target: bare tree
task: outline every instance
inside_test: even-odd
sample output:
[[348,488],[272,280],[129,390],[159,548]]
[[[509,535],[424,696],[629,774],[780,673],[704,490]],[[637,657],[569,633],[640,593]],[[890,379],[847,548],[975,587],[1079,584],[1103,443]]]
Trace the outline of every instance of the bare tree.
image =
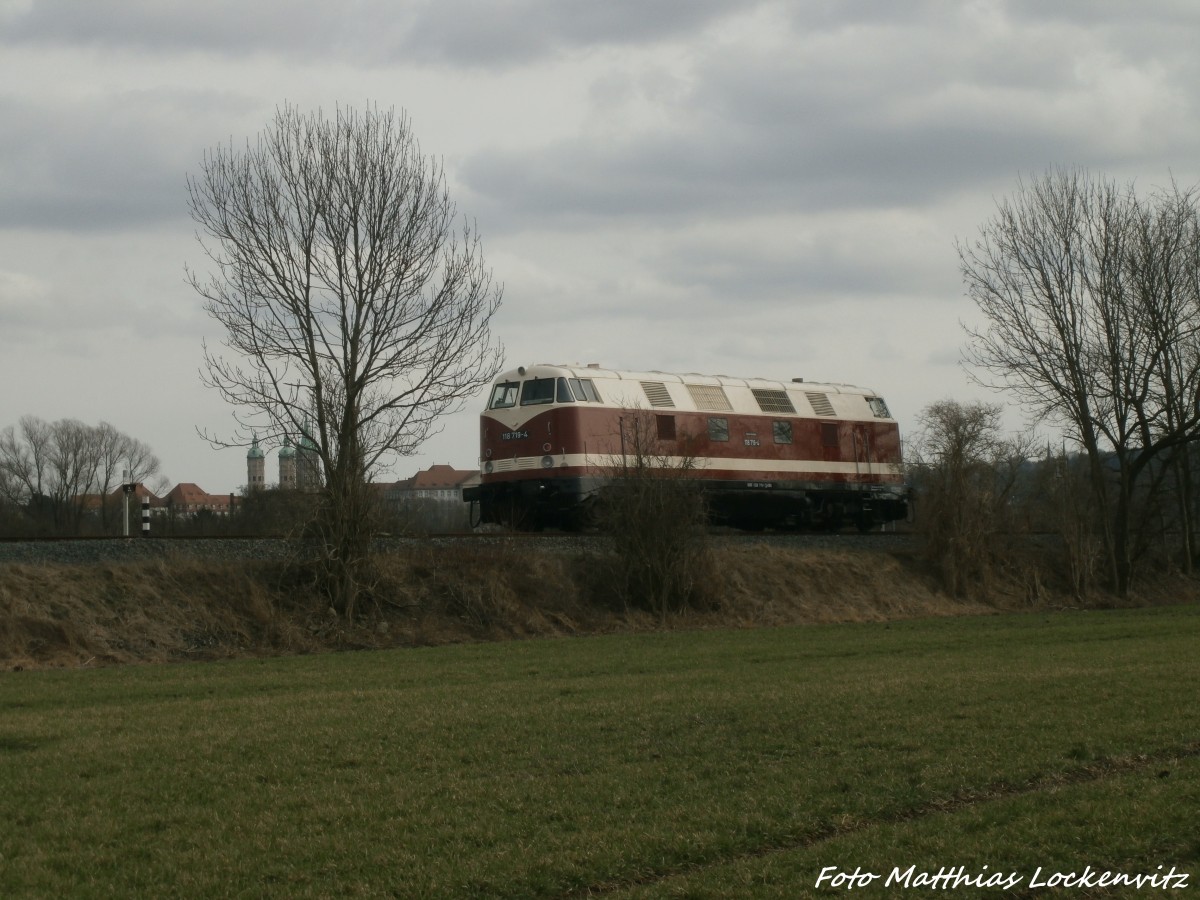
[[944,588],[957,596],[970,596],[978,591],[985,598],[1004,549],[1000,543],[1016,526],[1011,504],[1022,466],[1026,463],[1032,440],[1028,435],[1005,437],[1001,425],[1002,407],[995,404],[969,403],[945,400],[928,405],[919,415],[920,430],[911,449],[910,467],[916,479],[920,505],[917,522],[926,536],[926,553],[939,571]]
[[1038,469],[1038,479],[1034,486],[1037,500],[1033,505],[1038,508],[1042,526],[1061,538],[1063,572],[1075,598],[1081,601],[1091,592],[1096,576],[1104,564],[1104,551],[1098,540],[1094,524],[1102,514],[1096,511],[1094,494],[1089,490],[1086,466],[1078,454],[1067,454],[1065,447],[1056,452],[1047,446],[1044,460]]
[[94,465],[87,437],[87,426],[75,420],[62,420],[50,424],[35,416],[26,415],[20,420],[19,429],[8,427],[0,438],[0,465],[5,471],[4,485],[10,500],[25,507],[27,513],[47,526],[59,531],[77,527],[84,500],[81,496],[91,487]]
[[0,498],[15,506],[25,506],[31,494],[28,475],[30,468],[27,449],[13,427],[8,425],[0,434]]
[[98,460],[98,449],[94,441],[94,429],[78,420],[64,418],[51,425],[53,438],[49,455],[52,476],[50,498],[56,527],[78,534],[89,494],[94,492]]
[[1125,263],[1135,313],[1151,337],[1144,343],[1151,358],[1148,367],[1152,373],[1137,390],[1145,398],[1135,405],[1138,441],[1143,448],[1162,446],[1156,456],[1166,457],[1164,463],[1151,469],[1153,495],[1168,481],[1174,495],[1184,570],[1191,572],[1195,543],[1192,509],[1193,483],[1188,443],[1195,437],[1200,376],[1200,219],[1195,191],[1182,191],[1173,186],[1171,192],[1161,191],[1148,202],[1136,203]]
[[50,464],[49,457],[52,440],[52,430],[49,424],[37,417],[26,414],[19,422],[19,429],[9,425],[0,436],[0,467],[5,471],[5,484],[11,501],[23,505],[44,497]]
[[135,483],[144,483],[153,479],[154,489],[160,492],[163,486],[168,483],[162,474],[160,460],[148,445],[138,439],[126,436],[123,443],[120,461],[122,470],[126,473],[129,481]]
[[160,474],[161,465],[159,459],[145,443],[121,432],[109,423],[102,422],[92,430],[92,437],[97,455],[97,466],[95,475],[96,487],[101,499],[102,528],[107,532],[111,492],[121,483],[143,483]]
[[123,460],[125,448],[130,439],[107,422],[101,422],[92,432],[97,454],[97,465],[95,478],[101,506],[102,529],[107,532],[110,508],[110,493],[119,484],[123,483]]
[[[1166,262],[1162,254],[1176,239],[1186,248],[1196,215],[1193,195],[1172,190],[1141,201],[1132,190],[1078,171],[1057,171],[1028,184],[1020,183],[1014,197],[1002,202],[975,242],[959,245],[961,271],[969,293],[983,315],[984,327],[968,330],[971,340],[967,361],[997,379],[992,384],[1013,391],[1036,415],[1056,420],[1085,451],[1096,507],[1105,512],[1101,532],[1113,587],[1122,597],[1128,593],[1133,575],[1139,480],[1200,435],[1200,341],[1195,300],[1182,289],[1191,278],[1183,251]],[[1164,277],[1181,288],[1168,291]]]
[[105,501],[118,471],[125,469],[133,472],[135,480],[141,481],[159,473],[159,460],[143,442],[125,435],[106,422],[94,427],[70,418],[49,423],[28,414],[20,419],[19,428],[9,427],[0,432],[0,495],[45,527],[61,533],[79,533],[84,515],[90,510],[93,496],[98,502],[105,522]]
[[500,306],[502,291],[484,265],[479,237],[469,224],[459,226],[440,163],[423,155],[405,117],[369,108],[363,114],[340,108],[331,119],[284,106],[257,139],[243,148],[218,147],[205,154],[199,175],[188,180],[191,215],[202,231],[201,243],[216,272],[207,280],[188,272],[209,313],[223,328],[230,359],[205,349],[204,380],[237,408],[240,431],[229,443],[248,444],[252,428],[275,438],[304,435],[313,443],[322,468],[324,502],[316,523],[331,598],[348,617],[352,614],[370,533],[363,511],[371,499],[365,483],[387,456],[412,454],[435,428],[436,421],[486,385],[500,368],[501,353],[490,337],[489,322]]
[[28,496],[27,482],[25,475],[28,469],[25,449],[12,426],[8,426],[0,435],[0,495],[8,502],[17,505],[24,504]]
[[15,505],[20,503],[20,499],[23,495],[23,485],[18,476],[12,471],[4,458],[0,456],[0,503]]

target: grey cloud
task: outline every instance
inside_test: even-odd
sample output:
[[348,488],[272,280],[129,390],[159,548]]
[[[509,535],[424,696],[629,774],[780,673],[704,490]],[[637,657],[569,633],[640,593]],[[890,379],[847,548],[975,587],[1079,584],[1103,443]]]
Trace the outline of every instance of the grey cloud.
[[346,19],[340,5],[297,3],[286,0],[257,0],[253,5],[236,0],[216,0],[202,4],[171,0],[123,0],[101,3],[72,0],[32,0],[26,10],[8,13],[2,33],[6,44],[58,44],[141,49],[169,53],[185,50],[206,50],[238,55],[266,47],[294,47],[297,52],[313,51],[344,30],[338,24]]
[[744,13],[755,4],[733,4],[724,0],[512,0],[502,4],[489,0],[470,0],[466,2],[432,4],[417,18],[405,42],[406,48],[423,56],[468,65],[511,61],[541,57],[583,46],[614,44],[636,45],[675,37],[700,29],[721,16],[736,12]]
[[204,148],[227,127],[231,111],[239,108],[236,100],[141,90],[109,97],[103,102],[80,102],[43,105],[0,99],[0,119],[6,123],[0,142],[0,227],[80,230],[121,228],[171,219],[186,220],[185,174],[197,166]]
[[901,233],[889,237],[882,228],[873,233],[863,233],[860,240],[851,240],[844,232],[831,238],[820,234],[820,219],[809,228],[818,232],[816,239],[788,241],[784,239],[799,229],[799,223],[780,223],[780,238],[770,246],[751,247],[715,239],[684,239],[653,260],[654,269],[678,284],[700,286],[708,296],[767,305],[802,306],[827,302],[833,297],[898,296],[956,297],[958,290],[958,276],[948,239],[940,256],[937,248],[916,247]]
[[[1173,111],[1154,110],[1105,108],[1103,90],[1080,81],[1073,55],[1043,36],[1027,42],[1020,33],[995,42],[985,33],[964,34],[961,39],[904,28],[856,36],[843,55],[823,41],[754,55],[714,53],[697,64],[692,92],[663,108],[662,122],[652,130],[609,138],[596,129],[587,135],[530,151],[481,154],[465,162],[461,177],[483,206],[516,228],[545,226],[582,227],[597,220],[739,215],[748,212],[926,205],[976,184],[992,184],[1058,164],[1127,169],[1146,161],[1162,166],[1150,129],[1160,124],[1175,128],[1171,144],[1200,150],[1200,136],[1185,125],[1197,104],[1191,61],[1163,71]],[[1144,136],[1132,141],[1122,132],[1145,115]]]
[[838,123],[763,113],[757,126],[653,136],[611,147],[575,140],[533,152],[479,155],[465,164],[461,174],[467,186],[490,211],[486,218],[520,227],[542,227],[549,221],[582,226],[603,218],[688,218],[698,215],[727,216],[752,212],[794,212],[827,208],[927,204],[978,179],[1042,169],[1058,160],[1074,160],[1085,148],[1086,140],[1053,129],[999,120],[991,122],[891,122],[869,119]]
[[39,326],[40,310],[50,294],[50,286],[43,280],[27,274],[0,269],[0,337],[6,344],[14,338],[24,341]]
[[1012,17],[1022,20],[1038,20],[1061,21],[1083,25],[1111,25],[1123,28],[1175,28],[1200,24],[1200,11],[1192,0],[1142,0],[1136,4],[1121,0],[1057,0],[1053,3],[1047,3],[1042,0],[1010,0],[1006,5]]
[[945,36],[956,20],[990,24],[997,36],[1006,31],[1018,31],[1023,40],[1036,39],[1036,31],[1046,25],[1063,25],[1080,30],[1113,30],[1126,46],[1141,46],[1147,36],[1154,36],[1160,50],[1169,47],[1181,50],[1194,43],[1194,31],[1200,24],[1200,8],[1191,0],[1089,0],[997,0],[993,2],[948,4],[942,0],[910,0],[901,4],[891,0],[843,0],[837,3],[815,4],[781,4],[797,33],[836,32],[851,29],[922,29]]
[[399,4],[385,0],[358,0],[353,4],[300,3],[289,0],[217,0],[202,4],[172,0],[78,3],[71,0],[35,0],[26,11],[7,14],[0,40],[9,43],[87,45],[171,52],[194,50],[235,57],[265,52],[281,56],[372,63],[417,61],[450,63],[460,66],[489,66],[525,63],[583,46],[614,44],[640,44],[688,34],[727,14],[744,13],[750,6],[721,0],[523,0],[419,0]]

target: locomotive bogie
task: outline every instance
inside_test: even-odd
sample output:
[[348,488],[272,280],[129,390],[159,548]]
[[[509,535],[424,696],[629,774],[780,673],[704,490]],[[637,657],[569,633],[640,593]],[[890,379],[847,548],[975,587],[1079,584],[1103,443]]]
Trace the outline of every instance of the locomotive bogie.
[[907,516],[907,492],[902,476],[899,431],[882,398],[870,390],[841,385],[606,370],[597,367],[533,366],[502,374],[495,383],[481,418],[481,483],[463,495],[478,506],[479,520],[524,528],[577,525],[610,481],[630,466],[651,465],[677,469],[704,489],[713,521],[743,528],[834,528],[851,524],[863,529]]

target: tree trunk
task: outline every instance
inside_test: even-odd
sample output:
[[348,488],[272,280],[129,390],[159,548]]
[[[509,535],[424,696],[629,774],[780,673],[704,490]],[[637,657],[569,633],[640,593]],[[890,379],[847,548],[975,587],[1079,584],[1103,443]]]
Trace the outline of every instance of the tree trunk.
[[1113,589],[1119,598],[1127,599],[1131,588],[1132,566],[1130,539],[1132,508],[1132,490],[1131,477],[1127,471],[1122,471],[1120,488],[1113,520],[1113,550],[1114,572]]
[[348,619],[352,619],[356,612],[363,584],[363,572],[370,553],[371,536],[374,532],[374,512],[370,490],[362,476],[362,467],[349,458],[327,473],[324,496],[318,512],[317,526],[322,546],[322,576],[333,607]]
[[1102,529],[1101,537],[1109,574],[1109,584],[1120,593],[1118,586],[1121,582],[1121,566],[1119,562],[1120,553],[1117,547],[1118,539],[1115,533],[1119,528],[1120,513],[1114,518],[1109,506],[1108,495],[1107,474],[1097,446],[1093,439],[1085,442],[1085,449],[1088,457],[1091,486],[1097,510],[1097,519]]

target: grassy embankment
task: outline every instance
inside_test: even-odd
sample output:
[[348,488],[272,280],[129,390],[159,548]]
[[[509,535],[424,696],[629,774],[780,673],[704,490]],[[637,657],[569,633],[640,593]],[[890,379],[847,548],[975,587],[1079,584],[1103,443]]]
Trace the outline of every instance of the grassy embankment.
[[[223,662],[0,674],[0,897],[318,896],[481,897],[793,897],[810,895],[825,866],[887,874],[894,866],[1019,874],[1025,891],[1034,875],[1094,868],[1161,875],[1173,866],[1200,877],[1200,706],[1200,608],[1169,608],[965,617],[770,629],[606,636]],[[887,896],[881,879],[857,894]],[[946,896],[946,890],[911,890],[905,896]],[[1064,890],[1061,896],[1129,896]]]
[[[353,624],[329,615],[328,604],[301,578],[286,573],[280,564],[179,557],[132,563],[110,562],[87,565],[0,565],[0,669],[192,660],[350,649],[425,646],[466,641],[656,630],[663,627],[657,616],[625,607],[615,599],[603,558],[590,552],[546,552],[535,543],[498,541],[446,546],[430,543],[378,557],[358,619]],[[714,601],[709,608],[671,617],[670,628],[750,627],[991,612],[998,608],[1029,607],[1029,598],[1019,585],[993,604],[958,601],[939,592],[913,559],[880,552],[785,549],[750,545],[718,548],[714,568],[721,580],[708,586]]]

